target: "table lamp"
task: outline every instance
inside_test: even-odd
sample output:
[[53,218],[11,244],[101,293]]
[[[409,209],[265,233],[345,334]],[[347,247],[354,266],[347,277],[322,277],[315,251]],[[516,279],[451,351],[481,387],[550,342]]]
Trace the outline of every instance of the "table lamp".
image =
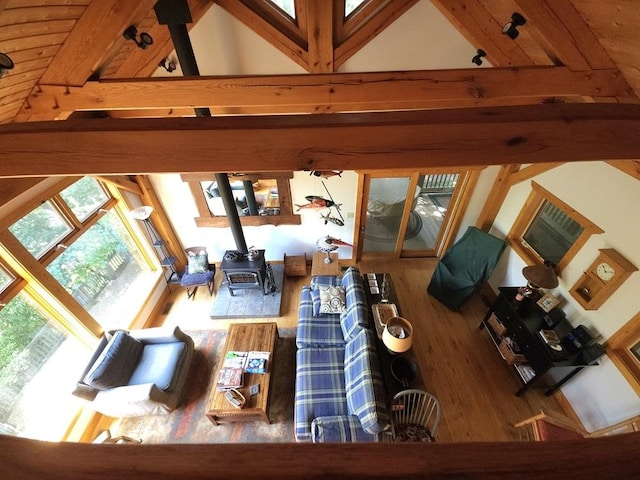
[[413,332],[413,328],[410,322],[405,318],[396,316],[391,318],[386,322],[382,337],[382,341],[389,351],[396,353],[403,353],[410,349],[412,345]]
[[330,257],[330,253],[338,249],[339,245],[333,243],[331,237],[327,236],[319,238],[316,243],[316,245],[319,251],[326,253],[326,258],[324,259],[324,263],[327,264],[333,263]]
[[538,295],[541,288],[550,289],[557,287],[559,283],[553,264],[549,262],[544,262],[546,263],[531,266],[527,266],[522,269],[522,273],[527,281],[526,287],[520,287],[516,296],[516,300],[520,301],[527,297]]

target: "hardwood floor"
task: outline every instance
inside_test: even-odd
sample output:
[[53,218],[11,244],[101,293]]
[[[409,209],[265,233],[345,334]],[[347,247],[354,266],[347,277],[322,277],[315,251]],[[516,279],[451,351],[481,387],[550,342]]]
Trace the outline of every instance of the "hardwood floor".
[[[520,439],[521,433],[510,425],[536,413],[543,406],[556,410],[563,410],[554,397],[545,397],[542,390],[532,389],[522,397],[514,396],[519,385],[513,373],[500,356],[485,331],[477,329],[490,301],[477,296],[467,302],[460,313],[452,312],[426,293],[426,289],[436,264],[437,259],[413,259],[389,260],[378,259],[359,262],[361,272],[386,272],[391,274],[403,314],[414,325],[415,337],[413,347],[426,388],[440,400],[442,411],[441,421],[437,434],[437,442],[515,441]],[[211,320],[208,315],[211,299],[207,290],[201,287],[193,300],[188,300],[182,289],[172,292],[171,305],[152,324],[157,325],[177,325],[186,330],[227,328],[229,323],[255,320]],[[309,284],[310,276],[304,277],[284,277],[281,317],[266,320],[276,321],[281,328],[297,326],[297,308],[301,286]],[[216,274],[216,293],[220,287],[220,275]]]

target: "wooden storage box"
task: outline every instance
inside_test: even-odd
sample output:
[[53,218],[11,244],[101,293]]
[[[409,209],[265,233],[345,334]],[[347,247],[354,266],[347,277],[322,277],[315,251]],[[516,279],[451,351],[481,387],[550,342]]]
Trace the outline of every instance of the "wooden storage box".
[[284,258],[285,274],[288,276],[306,276],[307,272],[306,254],[298,255],[294,255],[288,256],[285,254]]

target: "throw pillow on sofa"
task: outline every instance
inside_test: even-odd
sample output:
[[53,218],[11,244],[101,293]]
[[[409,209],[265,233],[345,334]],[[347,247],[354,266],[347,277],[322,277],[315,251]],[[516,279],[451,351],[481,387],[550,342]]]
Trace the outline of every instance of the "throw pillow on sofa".
[[346,306],[345,301],[345,291],[343,287],[339,286],[317,285],[315,289],[311,290],[311,293],[313,305],[313,315],[318,316],[328,314],[339,314],[345,311]]
[[117,330],[113,335],[105,347],[83,379],[84,383],[96,389],[106,389],[126,385],[135,368],[142,353],[143,345],[140,341],[132,337],[125,331],[121,330]]

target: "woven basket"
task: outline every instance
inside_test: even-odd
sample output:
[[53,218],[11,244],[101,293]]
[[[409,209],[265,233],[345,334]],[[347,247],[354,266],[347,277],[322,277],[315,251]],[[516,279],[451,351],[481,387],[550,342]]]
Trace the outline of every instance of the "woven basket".
[[506,328],[494,313],[492,313],[488,320],[488,323],[492,330],[499,338],[503,338],[506,333]]
[[526,357],[521,354],[516,354],[511,347],[510,340],[508,337],[503,339],[500,343],[498,347],[501,353],[505,360],[509,365],[526,363]]

